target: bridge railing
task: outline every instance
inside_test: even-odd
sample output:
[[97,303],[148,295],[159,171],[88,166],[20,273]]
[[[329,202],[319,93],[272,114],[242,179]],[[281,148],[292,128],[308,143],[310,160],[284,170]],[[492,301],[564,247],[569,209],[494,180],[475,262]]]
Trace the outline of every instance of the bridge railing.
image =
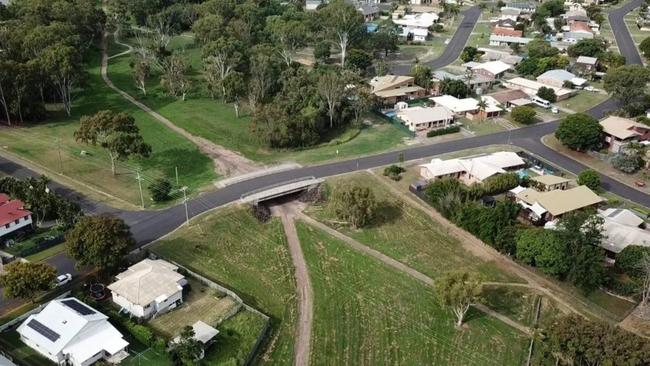
[[240,197],[241,200],[245,200],[245,198],[253,195],[259,193],[275,188],[294,183],[310,180],[316,180],[315,176],[307,176],[305,177],[297,178],[281,182],[267,186],[259,188],[243,194]]

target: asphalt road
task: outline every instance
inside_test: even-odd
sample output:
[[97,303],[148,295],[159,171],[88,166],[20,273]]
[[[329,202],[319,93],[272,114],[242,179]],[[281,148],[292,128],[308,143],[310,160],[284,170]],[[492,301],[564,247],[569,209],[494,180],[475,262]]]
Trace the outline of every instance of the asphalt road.
[[[555,121],[519,129],[431,145],[410,147],[399,151],[379,154],[362,158],[305,167],[267,175],[248,180],[211,192],[205,193],[189,201],[188,206],[190,217],[238,200],[244,194],[254,190],[297,178],[312,176],[325,177],[378,167],[396,162],[398,154],[403,153],[406,160],[414,160],[445,153],[494,144],[511,144],[524,148],[541,157],[574,173],[578,173],[587,168],[576,161],[549,149],[540,142],[541,137],[554,131],[559,122]],[[80,203],[88,215],[107,212],[122,217],[129,226],[139,246],[149,243],[183,225],[185,218],[185,212],[182,204],[167,209],[155,211],[123,211],[87,199],[80,194],[54,182],[50,187]],[[641,64],[641,59],[623,20],[624,15],[641,4],[644,0],[634,0],[609,13],[609,19],[621,53],[626,56],[628,64]],[[428,64],[434,68],[439,68],[453,62],[460,54],[480,14],[479,7],[472,7],[465,12],[463,21],[442,56]],[[650,207],[650,196],[606,176],[601,176],[603,186],[606,190],[643,205]],[[34,176],[38,174],[11,161],[0,157],[0,172],[19,177]],[[76,273],[72,261],[62,254],[48,259],[61,273]],[[599,118],[609,111],[617,108],[617,104],[612,100],[608,100],[587,111],[592,115]]]

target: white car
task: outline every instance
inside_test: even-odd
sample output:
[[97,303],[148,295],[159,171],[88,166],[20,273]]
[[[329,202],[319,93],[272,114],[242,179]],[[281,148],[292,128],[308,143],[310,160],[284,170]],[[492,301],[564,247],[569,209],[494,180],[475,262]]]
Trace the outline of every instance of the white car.
[[584,88],[585,91],[594,92],[598,92],[599,90],[591,86],[588,86]]
[[557,114],[559,113],[559,109],[557,107],[553,106],[552,108],[551,106],[551,111],[552,113]]
[[59,287],[60,287],[68,283],[72,280],[72,275],[68,273],[64,274],[62,274],[56,277],[56,286]]

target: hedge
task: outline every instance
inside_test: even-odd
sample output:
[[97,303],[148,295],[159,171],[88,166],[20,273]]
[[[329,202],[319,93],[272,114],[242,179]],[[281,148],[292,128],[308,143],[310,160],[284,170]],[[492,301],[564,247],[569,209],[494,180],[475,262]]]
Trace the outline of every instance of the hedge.
[[432,137],[437,136],[448,134],[460,132],[460,126],[452,126],[450,127],[446,127],[446,128],[428,131],[426,136],[428,137]]

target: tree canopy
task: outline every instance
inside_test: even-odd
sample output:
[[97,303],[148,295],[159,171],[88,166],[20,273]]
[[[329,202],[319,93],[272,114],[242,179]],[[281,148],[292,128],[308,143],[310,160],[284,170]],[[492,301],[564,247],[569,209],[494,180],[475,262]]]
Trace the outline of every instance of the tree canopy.
[[377,200],[373,192],[370,188],[355,184],[349,184],[338,188],[333,192],[332,199],[336,215],[339,219],[347,221],[353,228],[359,228],[369,224],[374,217],[377,209]]
[[459,271],[453,271],[442,275],[436,282],[435,286],[439,301],[443,305],[451,308],[457,319],[456,326],[460,327],[471,304],[478,302],[481,296],[482,290],[482,285],[479,276],[474,273]]
[[535,109],[529,106],[517,106],[512,109],[511,114],[512,119],[516,122],[521,124],[528,125],[532,124],[536,122],[536,113]]
[[0,284],[4,289],[4,294],[9,298],[17,298],[33,300],[40,292],[53,288],[56,275],[56,269],[49,264],[37,262],[25,262],[18,260],[4,266],[4,272],[0,277]]
[[650,70],[643,66],[639,65],[626,65],[611,69],[607,73],[604,79],[604,89],[625,106],[639,100],[639,98],[645,95],[645,88],[647,83],[650,79]]
[[591,169],[586,169],[579,173],[577,180],[578,185],[584,185],[595,192],[599,192],[601,189],[601,182],[600,175],[595,170]]
[[585,113],[576,113],[565,118],[560,124],[555,133],[555,137],[559,139],[563,144],[572,149],[577,151],[594,150],[600,148],[603,142],[603,130],[598,120]]

